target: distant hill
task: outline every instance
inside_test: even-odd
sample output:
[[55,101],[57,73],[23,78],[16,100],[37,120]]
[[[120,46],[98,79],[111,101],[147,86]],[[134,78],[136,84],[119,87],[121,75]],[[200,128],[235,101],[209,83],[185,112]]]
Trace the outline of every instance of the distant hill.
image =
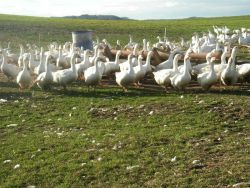
[[76,16],[66,16],[62,18],[80,19],[88,19],[103,20],[131,20],[127,17],[120,17],[113,15],[94,15],[82,14],[84,15]]

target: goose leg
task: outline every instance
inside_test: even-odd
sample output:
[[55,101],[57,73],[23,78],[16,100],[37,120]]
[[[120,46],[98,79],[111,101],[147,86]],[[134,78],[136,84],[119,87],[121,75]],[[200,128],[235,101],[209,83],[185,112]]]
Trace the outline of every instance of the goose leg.
[[164,88],[166,93],[168,93],[167,86],[165,84]]
[[138,86],[143,86],[143,84],[138,81],[137,85],[138,83]]
[[63,85],[64,92],[65,91],[67,91],[66,85]]
[[125,93],[128,92],[127,88],[123,86],[123,88],[122,86],[123,90]]

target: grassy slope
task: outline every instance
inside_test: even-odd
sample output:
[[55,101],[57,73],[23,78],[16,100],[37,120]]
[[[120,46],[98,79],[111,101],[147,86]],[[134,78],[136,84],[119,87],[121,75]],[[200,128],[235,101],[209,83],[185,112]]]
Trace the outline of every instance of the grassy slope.
[[[176,187],[221,187],[241,182],[249,182],[249,144],[250,106],[249,89],[229,88],[221,92],[215,89],[205,94],[198,89],[190,89],[183,94],[173,91],[167,94],[160,90],[155,91],[134,89],[124,95],[119,88],[100,88],[95,92],[87,92],[86,88],[78,84],[73,85],[68,92],[55,91],[48,93],[42,92],[35,87],[34,90],[20,93],[15,84],[10,84],[1,78],[0,83],[0,98],[8,99],[7,103],[0,104],[0,187],[24,187],[28,185],[35,185],[43,187],[77,187],[85,185],[96,187],[123,187],[127,186],[136,187],[144,186],[153,187]],[[0,15],[0,24],[2,41],[24,42],[28,41],[33,42],[37,41],[37,32],[41,33],[44,44],[53,40],[62,42],[70,39],[70,31],[81,27],[95,30],[97,35],[114,41],[119,37],[125,43],[130,32],[137,41],[149,35],[152,41],[156,35],[161,34],[166,26],[170,37],[174,39],[180,35],[190,36],[195,31],[203,31],[212,25],[227,25],[232,28],[250,25],[249,17],[243,17],[166,21],[112,21],[112,23],[105,21],[53,19],[11,16]],[[175,163],[170,161],[175,155],[177,158]],[[8,159],[12,160],[11,164],[2,162]],[[14,123],[19,124],[15,127],[6,127]],[[12,169],[17,164],[22,166],[18,169]],[[191,164],[195,160],[201,160],[196,164]]]
[[145,21],[116,21],[94,20],[87,20],[52,18],[46,18],[28,17],[20,16],[0,15],[0,26],[1,32],[0,41],[5,42],[11,41],[15,44],[20,43],[37,43],[39,40],[39,33],[41,38],[41,44],[46,44],[52,41],[56,41],[63,42],[71,40],[71,31],[82,29],[92,29],[94,32],[94,36],[99,36],[101,39],[106,38],[113,43],[119,38],[124,45],[128,40],[128,34],[132,34],[134,36],[134,40],[141,41],[144,37],[155,43],[157,35],[163,36],[165,26],[167,29],[167,36],[172,40],[179,40],[178,37],[182,36],[189,40],[194,32],[201,32],[212,28],[213,25],[223,26],[226,25],[230,28],[233,29],[241,27],[250,27],[250,16],[246,16],[218,18],[207,18],[176,20]]

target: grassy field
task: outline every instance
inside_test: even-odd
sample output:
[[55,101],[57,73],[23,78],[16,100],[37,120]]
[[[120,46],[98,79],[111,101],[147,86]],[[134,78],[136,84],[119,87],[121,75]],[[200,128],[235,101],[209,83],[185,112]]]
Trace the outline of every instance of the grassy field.
[[211,30],[213,25],[222,26],[227,26],[231,29],[237,29],[241,27],[250,27],[250,16],[227,17],[217,18],[200,18],[194,19],[172,20],[148,21],[116,21],[94,20],[78,20],[55,18],[49,18],[27,17],[22,16],[0,15],[0,41],[3,43],[12,42],[14,46],[20,43],[26,44],[27,43],[34,43],[38,45],[44,45],[44,46],[53,41],[64,42],[71,41],[71,32],[76,30],[89,29],[94,31],[94,39],[97,35],[100,39],[105,38],[114,44],[118,38],[123,46],[129,41],[128,35],[132,34],[135,41],[142,42],[143,37],[155,43],[157,35],[164,36],[164,29],[166,26],[167,32],[167,37],[171,40],[179,41],[180,36],[184,37],[186,40],[191,38],[194,32],[198,32],[201,36],[201,32],[205,32],[209,29]]
[[[184,93],[171,90],[167,93],[159,87],[141,88],[132,88],[128,93],[124,93],[115,84],[105,85],[89,92],[82,83],[76,82],[65,92],[56,87],[50,92],[42,92],[36,86],[29,91],[19,92],[16,84],[7,82],[5,77],[0,76],[0,98],[8,101],[0,103],[0,187],[26,187],[32,185],[39,187],[199,187],[231,187],[240,182],[242,187],[248,187],[250,182],[250,87],[240,85],[224,88],[214,88],[208,92],[203,92],[200,88],[190,87]],[[70,31],[80,29],[91,29],[95,30],[95,36],[104,37],[113,42],[119,39],[125,44],[128,40],[128,33],[132,34],[135,40],[139,41],[145,37],[153,41],[157,35],[162,35],[166,26],[169,38],[177,40],[180,35],[189,38],[194,31],[205,31],[213,25],[226,25],[231,28],[250,27],[250,16],[238,17],[186,20],[156,21],[100,21],[23,17],[0,15],[1,42],[4,46],[9,40],[16,46],[20,43],[38,43],[38,34],[41,38],[40,45],[46,46],[47,42],[55,41],[64,42],[71,39]]]

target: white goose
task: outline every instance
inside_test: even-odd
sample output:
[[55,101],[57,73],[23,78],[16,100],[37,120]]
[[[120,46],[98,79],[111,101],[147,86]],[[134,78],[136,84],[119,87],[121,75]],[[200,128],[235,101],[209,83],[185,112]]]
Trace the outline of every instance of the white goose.
[[188,66],[187,61],[191,60],[190,59],[190,58],[187,54],[184,58],[184,67],[185,67],[183,72],[177,74],[170,78],[171,82],[171,84],[174,88],[181,89],[185,89],[185,87],[189,84],[191,80],[191,76],[188,70]]
[[90,49],[89,51],[88,49],[84,51],[84,55],[83,59],[84,58],[82,62],[81,60],[81,63],[75,65],[76,67],[76,69],[78,73],[78,77],[82,80],[83,78],[83,74],[86,69],[92,66],[90,60],[89,62]]
[[23,90],[21,89],[26,89],[31,87],[32,79],[31,75],[28,69],[27,70],[28,64],[28,58],[27,56],[23,58],[23,70],[18,73],[16,81],[19,86],[20,89]]
[[155,82],[156,80],[156,83],[160,85],[165,87],[165,89],[169,86],[171,85],[171,80],[169,79],[179,73],[178,68],[178,61],[181,59],[182,55],[180,54],[176,54],[174,58],[173,67],[172,69],[165,69],[154,72],[153,71]]
[[5,50],[2,50],[2,54],[3,58],[1,66],[1,71],[7,76],[9,80],[15,80],[20,70],[18,66],[12,64],[8,64],[7,61],[7,55]]
[[147,55],[145,64],[142,65],[142,70],[143,68],[146,72],[146,74],[148,74],[152,72],[152,67],[150,63],[151,59],[153,55],[153,51],[148,51],[148,54]]
[[198,82],[204,90],[208,90],[212,85],[216,83],[218,79],[216,73],[214,69],[214,64],[215,58],[211,58],[211,57],[210,55],[207,59],[208,62],[210,66],[210,71],[201,73],[202,74],[198,74],[197,79]]
[[18,45],[20,46],[20,53],[18,59],[18,66],[21,67],[23,66],[23,61],[24,49],[22,45]]
[[[42,46],[40,53],[40,62],[38,66],[34,68],[34,74],[38,75],[44,72],[45,72],[45,66],[46,68],[44,58],[44,51]],[[49,57],[52,58],[52,57],[53,56]]]
[[211,51],[210,53],[207,53],[206,57],[206,61],[207,62],[203,63],[193,66],[192,70],[192,74],[197,75],[197,74],[201,74],[203,71],[201,70],[205,70],[202,68],[208,67],[210,64],[210,62],[212,55]]
[[122,87],[125,92],[127,91],[127,86],[132,83],[134,83],[135,77],[134,69],[133,69],[131,64],[132,58],[132,54],[130,54],[128,55],[128,59],[129,65],[128,70],[120,71],[122,72],[117,72],[115,73],[116,79],[117,84]]
[[35,60],[34,58],[34,54],[32,53],[33,52],[29,53],[29,60],[28,67],[32,73],[33,71],[34,73],[34,69],[39,66],[40,62],[39,60]]
[[53,77],[52,72],[50,69],[49,62],[52,58],[52,55],[48,54],[46,58],[45,68],[45,72],[40,73],[34,82],[35,83],[37,83],[38,87],[42,89],[43,90],[50,89],[50,87],[53,81]]
[[139,55],[138,60],[138,65],[136,67],[132,67],[134,70],[135,77],[134,81],[136,85],[140,85],[140,80],[144,78],[146,74],[146,69],[143,68],[142,63],[142,59],[143,59],[142,55]]
[[[136,56],[138,52],[137,53],[139,45],[139,44],[136,43],[133,49],[132,56],[133,54],[131,61],[131,66],[134,67],[132,66],[136,66],[138,65],[137,58],[134,56]],[[119,64],[120,70],[121,71],[127,70],[130,65],[129,62],[129,60],[127,60],[124,62]]]
[[91,86],[95,86],[99,84],[101,80],[102,76],[99,71],[99,69],[98,62],[100,58],[98,57],[97,56],[94,62],[94,66],[90,67],[84,71],[84,74],[85,82],[88,87]]
[[221,76],[221,80],[224,85],[232,85],[236,83],[238,79],[238,71],[237,73],[235,63],[236,53],[238,49],[237,47],[234,47],[232,51],[231,57],[228,60],[228,62],[226,68],[222,71]]
[[173,59],[176,52],[175,50],[171,52],[169,56],[168,60],[165,61],[156,66],[155,69],[157,71],[164,69],[169,69],[173,67]]
[[118,50],[116,54],[116,57],[114,62],[112,61],[111,61],[104,63],[105,67],[105,70],[103,74],[105,75],[109,75],[115,72],[118,72],[120,68],[119,67],[119,60],[121,53],[122,55],[121,50]]
[[121,50],[121,45],[119,40],[117,40],[115,48],[117,50]]
[[[221,74],[221,72],[225,69],[227,65],[226,58],[231,55],[229,53],[228,51],[230,48],[229,44],[228,46],[226,46],[225,45],[224,50],[221,56],[221,63],[219,64],[214,65],[214,69],[216,73],[218,79],[220,78]],[[208,67],[205,67],[201,69],[201,72],[205,72],[209,71]]]
[[90,56],[89,59],[92,65],[93,65],[95,60],[98,55],[98,51],[99,45],[95,45],[97,46],[94,46],[94,54],[91,58]]
[[250,63],[245,63],[247,64],[238,65],[236,68],[239,76],[239,80],[242,82],[250,82]]
[[59,48],[58,55],[56,62],[56,66],[59,67],[61,67],[65,69],[65,68],[69,68],[70,65],[67,60],[63,55],[62,48],[60,44]]
[[71,83],[77,80],[78,74],[76,70],[75,63],[76,54],[74,52],[71,57],[70,63],[71,61],[71,67],[67,69],[61,70],[54,72],[53,72],[52,76],[53,74],[53,82],[58,84],[62,86],[63,86],[64,90],[66,90],[66,86]]

